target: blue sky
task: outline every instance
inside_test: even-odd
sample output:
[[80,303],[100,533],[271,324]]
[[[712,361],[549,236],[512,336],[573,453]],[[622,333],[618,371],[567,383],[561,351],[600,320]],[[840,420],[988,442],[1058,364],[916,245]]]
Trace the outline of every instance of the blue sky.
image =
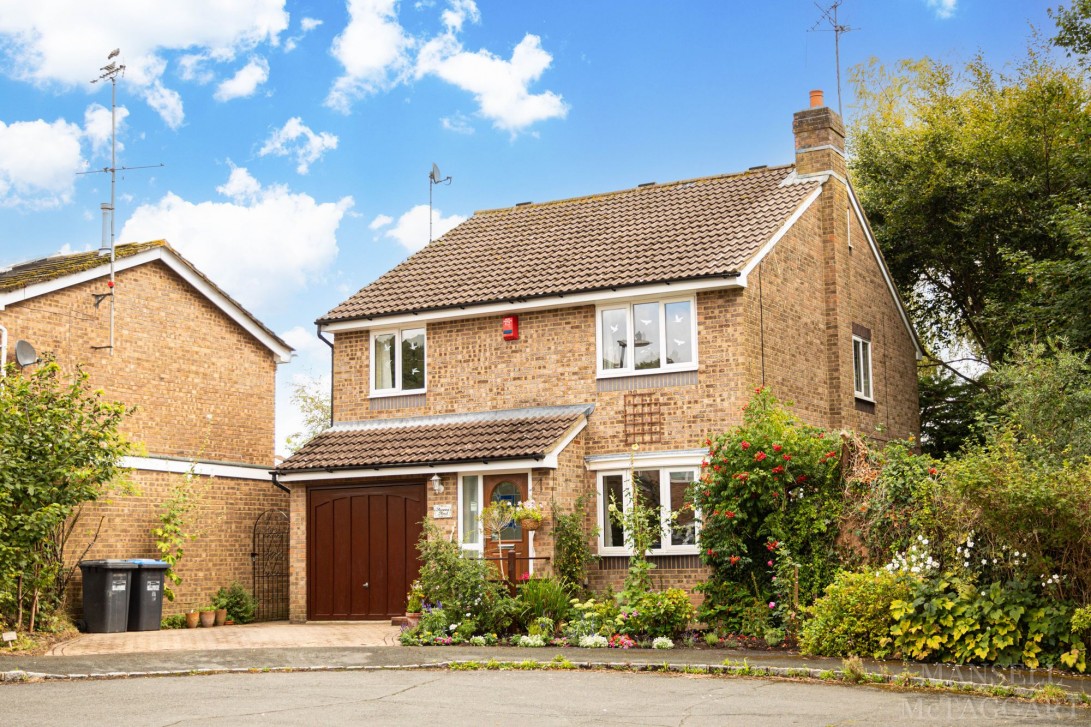
[[[328,371],[326,347],[314,338],[313,320],[428,242],[428,173],[434,161],[454,182],[434,189],[433,222],[437,235],[477,210],[575,196],[792,161],[791,114],[807,105],[809,89],[821,88],[835,107],[836,89],[832,33],[809,31],[821,15],[812,0],[577,1],[371,0],[328,1],[258,0],[164,2],[109,0],[92,3],[0,1],[0,266],[69,250],[97,249],[101,231],[100,203],[109,200],[108,175],[76,173],[109,166],[109,87],[90,84],[112,48],[120,48],[127,75],[118,82],[120,166],[166,165],[118,174],[117,242],[164,238],[295,347],[300,356],[278,373],[278,442],[299,426],[286,395],[291,382]],[[1051,32],[1046,10],[1055,0],[844,0],[839,19],[854,29],[841,38],[845,116],[853,114],[848,68],[873,56],[887,63],[926,55],[960,65],[980,50],[993,66],[1019,60],[1033,26]]]

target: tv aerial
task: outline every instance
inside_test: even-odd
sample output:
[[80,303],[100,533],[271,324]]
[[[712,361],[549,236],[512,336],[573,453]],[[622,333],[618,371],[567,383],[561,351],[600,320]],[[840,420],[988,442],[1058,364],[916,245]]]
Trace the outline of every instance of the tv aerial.
[[[840,35],[858,29],[840,23],[838,19],[838,10],[845,0],[835,0],[828,8],[824,8],[816,2],[815,5],[822,15],[810,29],[810,32],[833,32],[835,40],[835,57],[837,86],[838,114],[842,116],[841,93],[841,82],[839,48]],[[820,27],[824,23],[830,27],[824,28]]]
[[449,185],[452,180],[452,176],[443,177],[441,172],[437,165],[433,163],[429,176],[429,244],[432,240],[433,233],[432,214],[432,188],[437,185],[442,184]]

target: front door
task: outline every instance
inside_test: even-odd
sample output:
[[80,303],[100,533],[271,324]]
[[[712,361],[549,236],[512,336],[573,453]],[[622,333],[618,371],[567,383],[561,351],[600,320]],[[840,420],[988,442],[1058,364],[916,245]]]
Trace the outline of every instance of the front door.
[[424,484],[388,484],[362,487],[311,488],[308,493],[308,618],[316,620],[352,620],[387,619],[404,613],[409,586],[420,574],[416,547],[425,513],[426,497]]
[[[528,534],[518,522],[512,521],[501,532],[499,541],[494,540],[493,533],[485,533],[485,558],[503,558],[503,572],[507,578],[516,579],[528,573],[530,568]],[[509,501],[513,506],[527,499],[528,482],[526,473],[512,475],[491,475],[483,477],[483,496],[486,504],[501,501]],[[510,556],[511,552],[515,552],[516,566],[514,574],[509,572]]]

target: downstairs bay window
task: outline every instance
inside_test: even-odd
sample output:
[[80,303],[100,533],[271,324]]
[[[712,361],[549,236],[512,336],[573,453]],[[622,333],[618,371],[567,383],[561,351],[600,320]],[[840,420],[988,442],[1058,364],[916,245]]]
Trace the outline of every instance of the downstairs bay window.
[[659,511],[660,532],[654,537],[651,554],[697,554],[698,517],[694,510],[686,505],[686,491],[698,476],[697,468],[672,467],[657,469],[637,469],[633,471],[603,472],[598,473],[598,493],[599,555],[630,555],[623,528],[610,516],[609,506],[612,501],[628,511],[632,504],[633,488],[630,484],[630,473],[634,478],[636,493],[643,503]]

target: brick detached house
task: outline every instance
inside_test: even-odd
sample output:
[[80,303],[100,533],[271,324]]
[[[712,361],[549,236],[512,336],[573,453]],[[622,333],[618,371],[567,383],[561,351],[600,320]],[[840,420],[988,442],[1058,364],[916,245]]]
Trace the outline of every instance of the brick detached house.
[[106,397],[136,408],[122,425],[130,439],[144,447],[140,455],[126,458],[137,494],[112,497],[85,507],[67,552],[77,559],[101,521],[101,533],[84,558],[158,557],[151,532],[174,484],[193,466],[197,475],[197,507],[190,530],[200,536],[189,543],[177,570],[183,579],[176,602],[164,604],[167,613],[206,603],[210,593],[236,579],[251,587],[254,520],[270,509],[287,509],[287,494],[273,486],[269,472],[274,462],[274,385],[276,365],[290,360],[292,349],[162,241],[116,246],[115,287],[108,287],[110,259],[95,252],[60,255],[0,269],[0,322],[10,341],[27,340],[39,351],[51,351],[66,371],[82,363],[93,387],[103,389]]
[[[843,121],[817,98],[794,118],[796,163],[572,199],[479,212],[320,318],[319,331],[333,335],[333,425],[277,468],[278,481],[291,487],[291,619],[386,618],[403,612],[407,587],[417,572],[414,545],[424,516],[467,549],[495,558],[499,546],[481,533],[476,514],[491,500],[528,498],[565,511],[586,494],[598,532],[592,586],[621,586],[628,561],[624,535],[605,513],[611,495],[621,500],[632,467],[640,490],[663,509],[664,534],[654,550],[656,585],[690,588],[705,576],[695,547],[699,522],[682,516],[671,525],[666,513],[681,507],[686,487],[699,476],[705,435],[732,427],[757,386],[768,385],[808,423],[829,428],[852,428],[880,439],[918,434],[917,339],[846,175]],[[505,532],[499,548],[517,552],[519,572],[548,570],[548,560],[554,546],[549,521],[531,534],[514,525]]]

